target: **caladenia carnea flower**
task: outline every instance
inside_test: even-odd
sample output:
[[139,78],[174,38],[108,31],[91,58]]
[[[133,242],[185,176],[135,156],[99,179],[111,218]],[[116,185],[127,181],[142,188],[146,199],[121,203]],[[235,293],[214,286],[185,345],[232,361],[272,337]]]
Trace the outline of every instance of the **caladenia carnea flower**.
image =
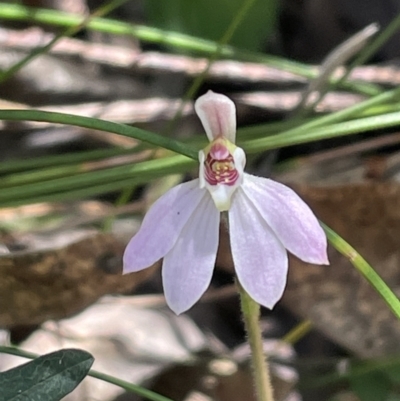
[[219,241],[220,212],[227,212],[232,255],[238,280],[249,295],[258,303],[271,309],[281,297],[286,284],[288,265],[287,250],[305,262],[316,264],[328,264],[326,236],[313,213],[294,191],[278,182],[244,173],[246,159],[244,151],[235,145],[236,125],[236,110],[233,102],[225,96],[210,91],[195,102],[195,109],[206,131],[210,144],[199,153],[200,168],[199,178],[176,186],[159,198],[148,211],[137,234],[129,242],[124,255],[124,273],[135,272],[147,268],[163,257],[162,276],[166,300],[171,309],[179,315],[194,305],[209,286],[213,273]]

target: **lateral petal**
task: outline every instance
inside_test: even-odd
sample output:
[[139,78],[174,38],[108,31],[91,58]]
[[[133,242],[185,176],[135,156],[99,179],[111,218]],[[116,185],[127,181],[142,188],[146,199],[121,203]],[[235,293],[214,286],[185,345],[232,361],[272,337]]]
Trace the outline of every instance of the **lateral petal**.
[[236,107],[232,100],[225,96],[220,94],[216,94],[210,90],[205,94],[198,98],[195,103],[195,110],[202,123],[210,142],[221,136],[229,140],[230,142],[235,143],[236,131]]
[[269,225],[286,248],[292,253],[301,259],[306,262],[317,264],[329,264],[327,253],[327,241],[326,236],[316,217],[304,201],[291,189],[284,185],[269,179],[253,176],[246,173],[242,187],[245,192],[268,225]]
[[231,209],[229,211],[229,226],[232,254],[236,272],[240,283],[250,296],[257,302],[266,307],[271,309],[281,297],[285,288],[288,268],[288,259],[286,250],[273,231],[266,223],[243,190],[239,188],[233,197]]
[[164,291],[167,303],[172,310],[177,314],[184,312],[194,305],[209,286],[212,276],[215,263],[219,240],[219,230],[220,214],[213,202],[211,197],[207,194],[202,200],[183,229],[179,238],[172,249],[164,258],[162,270],[162,275]]
[[150,266],[166,255],[175,244],[179,237],[183,228],[204,197],[208,196],[207,190],[199,188],[199,182],[196,178],[195,180],[178,185],[167,192],[154,203],[145,216],[141,226],[138,232],[130,241],[125,250],[123,261],[123,268],[124,274],[138,271]]

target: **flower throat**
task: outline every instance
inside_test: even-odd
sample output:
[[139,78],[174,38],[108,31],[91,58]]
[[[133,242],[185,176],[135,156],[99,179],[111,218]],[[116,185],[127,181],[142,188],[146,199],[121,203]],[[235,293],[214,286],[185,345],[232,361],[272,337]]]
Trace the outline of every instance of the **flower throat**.
[[235,162],[231,153],[229,147],[236,147],[224,138],[218,138],[209,145],[211,145],[204,163],[205,170],[204,173],[204,177],[208,183],[208,184],[213,185],[221,184],[231,186],[235,185],[239,177],[239,174],[235,166]]

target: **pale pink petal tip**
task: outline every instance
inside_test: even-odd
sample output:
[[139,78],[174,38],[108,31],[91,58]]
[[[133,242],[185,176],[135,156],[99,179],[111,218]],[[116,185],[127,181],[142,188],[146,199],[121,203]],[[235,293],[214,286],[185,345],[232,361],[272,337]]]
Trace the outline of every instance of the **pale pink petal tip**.
[[228,97],[209,91],[197,99],[195,103],[195,110],[202,123],[208,138],[211,141],[219,137],[223,137],[229,140],[230,142],[235,143],[236,131],[236,111],[235,104]]
[[250,175],[246,175],[242,188],[265,221],[270,226],[287,250],[305,262],[316,264],[329,264],[327,253],[327,239],[325,233],[314,214],[304,201],[290,188],[275,181]]
[[199,204],[206,194],[206,189],[199,189],[199,181],[198,179],[178,185],[167,192],[155,202],[147,213],[138,232],[130,241],[125,250],[123,258],[123,273],[125,274],[142,270],[152,265],[163,257],[172,249],[179,237],[183,228]]
[[168,306],[177,314],[183,313],[194,305],[208,288],[211,280],[215,263],[219,239],[219,228],[220,214],[214,205],[211,197],[205,197],[201,202],[193,214],[184,228],[178,240],[172,249],[164,258],[162,270],[162,275],[164,291]]
[[282,296],[286,284],[288,268],[288,259],[286,250],[273,231],[260,216],[257,210],[243,190],[239,187],[229,213],[230,236],[232,252],[235,268],[239,281],[248,294],[258,303],[272,310],[276,303]]

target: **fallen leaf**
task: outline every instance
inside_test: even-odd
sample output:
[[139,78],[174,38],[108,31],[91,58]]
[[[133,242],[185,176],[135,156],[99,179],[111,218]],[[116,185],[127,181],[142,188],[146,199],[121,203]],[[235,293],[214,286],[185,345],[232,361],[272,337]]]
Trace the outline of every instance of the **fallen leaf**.
[[[304,318],[311,319],[315,327],[339,344],[362,357],[376,357],[400,352],[400,323],[382,299],[372,287],[351,264],[349,260],[330,247],[329,252],[331,266],[315,266],[304,263],[293,257],[289,271],[288,284],[283,297],[283,304],[296,314]],[[382,183],[373,182],[367,183],[321,187],[295,186],[295,190],[306,201],[321,220],[333,229],[356,249],[373,267],[396,294],[400,294],[400,185],[396,183]]]
[[0,327],[10,327],[16,325],[32,325],[39,324],[49,319],[60,319],[78,312],[91,304],[103,295],[111,293],[121,293],[131,291],[153,273],[155,269],[147,269],[140,273],[122,276],[122,257],[125,245],[110,234],[105,234],[92,230],[67,230],[49,235],[35,235],[30,249],[8,253],[0,255]]

